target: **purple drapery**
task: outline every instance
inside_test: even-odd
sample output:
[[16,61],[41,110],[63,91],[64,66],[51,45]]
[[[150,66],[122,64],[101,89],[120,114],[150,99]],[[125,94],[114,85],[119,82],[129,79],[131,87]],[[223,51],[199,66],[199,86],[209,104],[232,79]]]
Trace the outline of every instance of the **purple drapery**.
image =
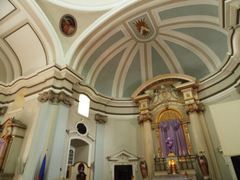
[[170,152],[166,145],[165,141],[169,136],[172,140],[173,138],[173,153],[178,156],[181,155],[187,155],[188,153],[184,137],[183,132],[181,127],[181,123],[179,119],[175,119],[175,120],[160,122],[159,125],[160,132],[161,138],[161,148],[163,155],[163,157],[166,157]]
[[4,145],[5,140],[2,138],[0,138],[0,155],[1,155]]

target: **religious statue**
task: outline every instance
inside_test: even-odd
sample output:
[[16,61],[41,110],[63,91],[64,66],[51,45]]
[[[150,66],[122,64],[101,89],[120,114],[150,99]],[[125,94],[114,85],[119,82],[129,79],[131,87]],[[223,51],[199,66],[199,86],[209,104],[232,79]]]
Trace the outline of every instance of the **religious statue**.
[[209,173],[207,160],[205,156],[204,155],[200,155],[202,156],[199,156],[199,162],[201,170],[204,176],[209,176]]
[[173,138],[172,140],[169,136],[165,141],[166,144],[170,151],[170,153],[172,153],[173,143]]
[[79,174],[76,176],[76,180],[86,180],[86,176],[87,176],[84,171],[84,165],[82,162],[80,165],[79,163],[78,170]]
[[141,161],[140,164],[141,173],[144,180],[147,178],[148,174],[147,164],[146,161]]

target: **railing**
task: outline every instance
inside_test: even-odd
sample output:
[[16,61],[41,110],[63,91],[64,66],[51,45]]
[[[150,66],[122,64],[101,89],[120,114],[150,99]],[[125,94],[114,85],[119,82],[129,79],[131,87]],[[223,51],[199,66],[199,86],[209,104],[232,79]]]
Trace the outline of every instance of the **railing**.
[[[185,155],[187,156],[178,156],[179,168],[181,170],[187,170],[194,169],[193,163],[195,162],[196,158],[195,154],[194,156],[190,155]],[[166,171],[168,170],[167,166],[168,166],[165,158],[154,158],[155,164],[155,171]]]

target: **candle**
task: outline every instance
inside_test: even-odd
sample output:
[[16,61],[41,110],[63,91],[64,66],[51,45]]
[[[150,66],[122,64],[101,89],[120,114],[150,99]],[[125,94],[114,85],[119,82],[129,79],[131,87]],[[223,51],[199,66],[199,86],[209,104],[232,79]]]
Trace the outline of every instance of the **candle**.
[[163,154],[162,152],[162,157],[164,157]]
[[188,153],[190,156],[190,151],[188,149]]
[[155,159],[155,154],[153,154],[153,158]]
[[[179,150],[179,156],[181,156],[181,152]],[[183,150],[183,152],[184,152],[184,151]]]
[[183,151],[183,155],[185,156],[185,151]]
[[158,153],[158,158],[160,158],[159,154]]

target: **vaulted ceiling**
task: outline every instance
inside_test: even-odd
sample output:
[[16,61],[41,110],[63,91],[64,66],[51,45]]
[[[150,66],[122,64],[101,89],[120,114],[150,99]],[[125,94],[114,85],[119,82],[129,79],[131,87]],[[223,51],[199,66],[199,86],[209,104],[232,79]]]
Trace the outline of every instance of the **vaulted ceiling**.
[[[145,1],[107,0],[96,1],[92,0],[87,2],[74,0],[26,0],[19,2],[15,0],[0,0],[0,37],[0,81],[9,82],[21,76],[27,76],[52,63],[57,63],[61,65],[67,64],[85,77],[84,83],[89,84],[102,94],[119,98],[131,97],[132,93],[143,83],[152,78],[161,74],[176,73],[189,75],[198,79],[202,80],[218,70],[227,58],[229,36],[227,31],[220,28],[219,23],[219,13],[218,0],[149,0]],[[70,14],[76,19],[77,31],[73,36],[68,37],[61,32],[59,24],[61,17],[66,14]]]

